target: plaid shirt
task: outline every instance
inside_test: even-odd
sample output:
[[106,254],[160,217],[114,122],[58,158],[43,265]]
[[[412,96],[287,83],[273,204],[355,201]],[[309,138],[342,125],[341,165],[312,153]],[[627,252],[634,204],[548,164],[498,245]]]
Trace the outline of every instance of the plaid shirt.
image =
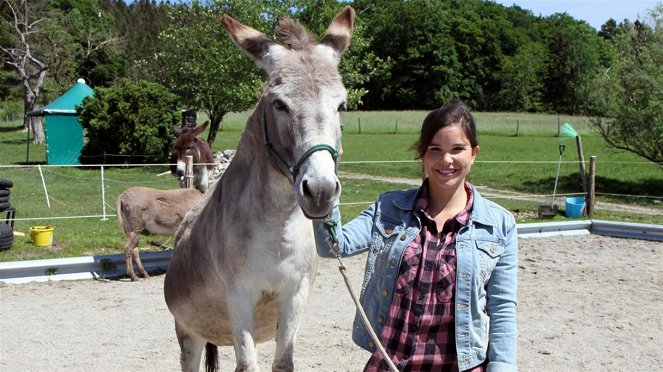
[[[470,185],[465,185],[468,201],[465,207],[460,213],[446,221],[439,232],[436,222],[426,213],[429,197],[428,181],[423,183],[413,211],[421,216],[422,230],[404,251],[395,288],[393,300],[380,339],[386,350],[400,371],[458,371],[457,357],[455,341],[455,306],[456,256],[455,237],[460,228],[468,223],[473,203],[473,198]],[[377,349],[366,364],[365,371],[389,371],[388,366]],[[472,372],[484,372],[485,363],[470,370]]]

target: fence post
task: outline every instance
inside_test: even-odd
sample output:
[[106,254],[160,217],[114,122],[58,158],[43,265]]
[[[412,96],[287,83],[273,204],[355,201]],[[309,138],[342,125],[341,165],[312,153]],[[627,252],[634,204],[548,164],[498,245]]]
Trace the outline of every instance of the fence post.
[[580,171],[580,176],[582,181],[583,191],[585,193],[587,193],[588,189],[587,188],[587,179],[584,158],[582,143],[581,138],[578,134],[575,138],[576,140],[578,155]]
[[592,217],[595,200],[595,187],[596,165],[596,156],[590,156],[589,180],[589,189],[587,193],[587,204],[586,202],[587,213],[590,218]]
[[361,134],[361,122],[360,117],[357,118],[358,122],[358,134]]
[[560,118],[558,114],[557,123],[557,137],[560,137],[561,133],[561,129]]
[[516,131],[516,137],[520,136],[519,135],[519,120],[517,120]]
[[105,190],[104,172],[104,168],[103,164],[100,168],[101,185],[102,205],[102,221],[108,220],[107,216],[106,215],[106,211]]
[[189,155],[187,156],[186,157],[186,162],[184,178],[185,178],[185,187],[188,188],[192,188],[193,186],[193,156]]
[[397,119],[395,123],[395,129],[394,134],[397,134],[398,130],[398,126],[399,120]]

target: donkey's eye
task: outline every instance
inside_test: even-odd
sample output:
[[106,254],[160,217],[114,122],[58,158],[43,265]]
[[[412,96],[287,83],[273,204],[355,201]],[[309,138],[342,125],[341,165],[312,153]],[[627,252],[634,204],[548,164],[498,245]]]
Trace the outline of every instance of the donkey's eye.
[[347,109],[347,105],[346,101],[344,101],[338,106],[337,111],[345,111]]
[[274,100],[273,104],[276,110],[281,111],[285,111],[283,112],[289,113],[289,110],[287,106],[282,100],[278,99]]

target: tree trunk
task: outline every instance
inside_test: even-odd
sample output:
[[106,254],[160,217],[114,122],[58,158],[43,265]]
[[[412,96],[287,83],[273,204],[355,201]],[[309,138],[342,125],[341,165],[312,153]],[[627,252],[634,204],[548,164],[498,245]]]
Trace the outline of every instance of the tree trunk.
[[45,134],[43,128],[42,121],[42,117],[31,117],[31,124],[34,138],[33,141],[34,144],[41,144],[45,143]]
[[[30,127],[33,133],[33,144],[41,144],[45,143],[45,136],[42,123],[42,117],[29,117],[26,115],[24,115],[24,121],[23,126],[25,131]],[[33,94],[25,94],[24,99],[24,110],[25,114],[38,108],[38,106],[34,102],[35,99]]]
[[207,141],[211,148],[216,138],[216,135],[222,120],[225,115],[225,113],[221,113],[219,114],[210,114],[208,115],[210,120],[209,132],[207,137]]

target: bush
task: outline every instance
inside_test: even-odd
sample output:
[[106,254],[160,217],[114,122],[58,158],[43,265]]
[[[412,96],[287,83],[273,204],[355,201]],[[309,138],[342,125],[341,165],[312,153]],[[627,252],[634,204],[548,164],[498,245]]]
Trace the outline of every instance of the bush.
[[175,137],[170,126],[178,123],[180,119],[177,97],[158,84],[145,81],[136,83],[124,78],[116,86],[95,89],[95,95],[84,100],[82,106],[78,108],[79,119],[86,131],[87,142],[82,149],[80,160],[82,164],[123,163],[166,163]]

